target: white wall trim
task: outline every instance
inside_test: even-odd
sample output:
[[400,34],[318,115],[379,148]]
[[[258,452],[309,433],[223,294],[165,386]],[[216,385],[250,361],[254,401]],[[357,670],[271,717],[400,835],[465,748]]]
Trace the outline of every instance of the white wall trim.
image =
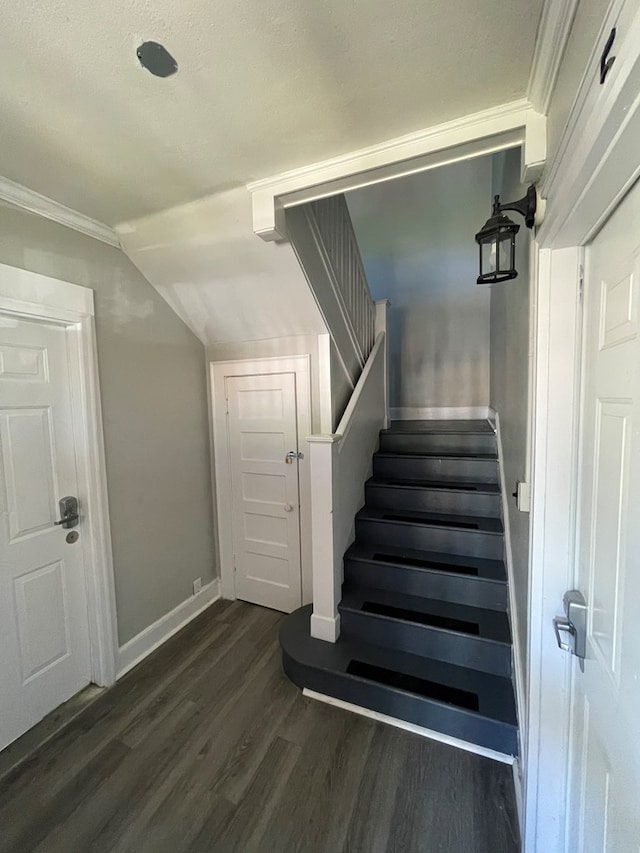
[[[640,174],[640,160],[637,155],[640,132],[640,54],[636,46],[640,43],[640,9],[634,0],[613,0],[601,28],[555,157],[543,178],[541,193],[548,201],[545,219],[537,234],[537,240],[541,247],[559,248],[583,245],[593,237]],[[607,35],[621,13],[622,7],[630,7],[627,25],[618,31],[614,47],[616,59],[604,86],[599,85],[599,53]]]
[[392,420],[472,420],[479,419],[481,420],[489,418],[489,406],[477,406],[475,407],[391,407],[390,412],[390,416]]
[[461,749],[465,751],[507,764],[513,764],[516,760],[514,756],[506,754],[441,733],[370,709],[350,703],[340,699],[305,688],[303,688],[303,695],[326,704],[363,716],[423,737]]
[[527,124],[533,111],[527,99],[521,99],[440,124],[336,157],[248,184],[247,188],[252,194],[254,232],[267,241],[285,239],[284,208],[320,198],[437,167],[446,164],[522,145],[526,142]]
[[552,94],[556,83],[559,70],[569,37],[579,0],[545,0],[538,28],[528,86],[528,98],[534,109],[547,116]]
[[83,537],[92,681],[100,686],[110,686],[116,679],[117,620],[102,420],[94,315],[93,290],[6,265],[0,265],[0,311],[18,316],[57,322],[67,327],[69,350],[70,378],[73,391],[73,404],[72,408],[79,496],[83,506]]
[[508,500],[508,493],[505,480],[504,459],[501,437],[499,413],[492,409],[495,419],[496,440],[498,452],[502,512],[504,531],[505,561],[506,563],[510,622],[512,638],[513,662],[519,737],[520,741],[520,753],[523,763],[526,763],[526,739],[524,735],[527,729],[525,696],[524,661],[520,644],[519,623],[515,592],[515,579],[514,575]]
[[25,210],[91,237],[116,248],[120,248],[120,241],[114,229],[98,221],[22,185],[0,176],[0,200],[7,202],[16,207]]
[[[309,354],[234,360],[209,363],[209,373],[213,446],[212,453],[214,468],[215,500],[220,572],[220,594],[227,599],[236,599],[231,504],[226,496],[231,494],[231,480],[228,427],[225,391],[226,378],[232,376],[265,375],[272,373],[292,372],[296,374],[296,393],[299,446],[303,448],[312,432],[311,397],[311,367]],[[313,593],[311,517],[311,484],[309,452],[304,452],[304,457],[298,464],[300,496],[300,523],[302,604],[312,603]]]
[[573,544],[575,524],[575,484],[577,476],[576,425],[579,414],[579,267],[582,253],[576,247],[555,251],[541,250],[539,257],[538,304],[535,342],[536,375],[532,459],[532,501],[531,512],[528,653],[527,734],[525,788],[525,822],[523,846],[527,853],[545,853],[564,850],[567,803],[567,766],[569,741],[570,687],[571,657],[558,649],[553,634],[553,617],[562,613],[562,596],[573,584]]
[[220,598],[220,582],[217,578],[201,588],[200,592],[182,602],[172,610],[150,625],[118,649],[118,659],[117,678],[120,678],[129,671],[211,605]]

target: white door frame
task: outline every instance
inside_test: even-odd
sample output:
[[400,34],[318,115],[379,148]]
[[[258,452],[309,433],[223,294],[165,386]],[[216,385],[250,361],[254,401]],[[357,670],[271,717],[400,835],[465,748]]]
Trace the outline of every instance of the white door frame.
[[[640,11],[635,12],[633,0],[613,0],[596,44],[554,162],[550,164],[543,182],[543,193],[548,199],[547,216],[537,236],[538,263],[536,324],[534,338],[534,390],[528,658],[528,726],[525,759],[524,853],[560,853],[566,850],[566,811],[568,800],[568,741],[572,670],[570,656],[557,648],[552,625],[553,616],[562,615],[562,596],[574,583],[578,474],[582,316],[580,285],[583,250],[640,174],[640,55],[636,47],[640,38]],[[625,7],[633,12],[616,40],[616,61],[604,87],[599,85],[599,53],[604,39]]]
[[217,526],[222,598],[236,599],[233,556],[232,513],[231,502],[224,497],[231,493],[231,476],[228,425],[225,386],[227,377],[284,373],[296,373],[296,398],[299,446],[303,448],[304,457],[299,463],[301,565],[302,604],[312,603],[313,587],[311,545],[311,489],[309,455],[306,439],[312,432],[310,384],[310,355],[296,355],[292,356],[210,362],[210,385],[213,458],[213,479],[216,494]]
[[82,536],[89,628],[91,681],[100,686],[111,686],[116,678],[117,632],[115,594],[102,422],[94,315],[94,297],[91,289],[6,265],[0,263],[0,311],[6,315],[58,324],[66,328],[69,355],[73,421],[79,497],[83,518]]

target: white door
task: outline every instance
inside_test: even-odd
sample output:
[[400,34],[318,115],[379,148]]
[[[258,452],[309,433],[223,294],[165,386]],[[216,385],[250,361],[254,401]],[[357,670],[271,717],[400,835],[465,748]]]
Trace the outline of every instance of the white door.
[[5,747],[46,715],[90,682],[90,657],[86,595],[81,542],[67,544],[68,530],[54,524],[59,518],[59,498],[78,495],[72,416],[72,401],[65,327],[0,315],[0,749]]
[[576,585],[588,602],[587,657],[583,674],[574,663],[570,744],[568,839],[567,850],[583,853],[638,853],[640,849],[640,341],[638,324],[640,268],[640,185],[636,185],[585,252],[585,324],[582,427]]
[[289,613],[301,605],[301,565],[298,460],[287,458],[288,452],[298,452],[298,440],[295,372],[275,374],[226,377],[232,496],[232,520],[236,594],[238,598]]

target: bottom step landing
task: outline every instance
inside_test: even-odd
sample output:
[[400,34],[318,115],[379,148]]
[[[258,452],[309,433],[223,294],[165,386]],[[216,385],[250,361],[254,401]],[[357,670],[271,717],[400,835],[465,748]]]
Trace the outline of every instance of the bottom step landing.
[[367,643],[355,638],[341,636],[335,644],[310,637],[311,606],[306,606],[285,617],[280,632],[284,671],[288,677],[312,697],[382,721],[506,763],[513,763],[518,748],[516,714],[511,679]]

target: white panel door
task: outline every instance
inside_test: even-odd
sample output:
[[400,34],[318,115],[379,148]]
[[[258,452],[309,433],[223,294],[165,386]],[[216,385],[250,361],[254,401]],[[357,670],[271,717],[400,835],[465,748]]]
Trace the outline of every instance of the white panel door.
[[227,390],[232,494],[232,515],[236,594],[238,598],[289,613],[301,605],[301,572],[298,460],[286,461],[287,452],[298,452],[298,441],[295,373],[276,373],[265,375],[227,377]]
[[583,674],[575,664],[573,677],[569,786],[570,794],[568,850],[584,853],[638,853],[640,849],[640,347],[639,326],[640,272],[640,184],[626,198],[587,250],[585,270],[585,334],[577,579],[576,584],[588,602],[587,657]]
[[5,747],[46,715],[90,682],[90,655],[86,596],[81,541],[69,545],[66,541],[67,530],[53,523],[59,519],[58,502],[62,496],[78,495],[72,417],[72,405],[66,335],[64,327],[0,315],[0,749]]

